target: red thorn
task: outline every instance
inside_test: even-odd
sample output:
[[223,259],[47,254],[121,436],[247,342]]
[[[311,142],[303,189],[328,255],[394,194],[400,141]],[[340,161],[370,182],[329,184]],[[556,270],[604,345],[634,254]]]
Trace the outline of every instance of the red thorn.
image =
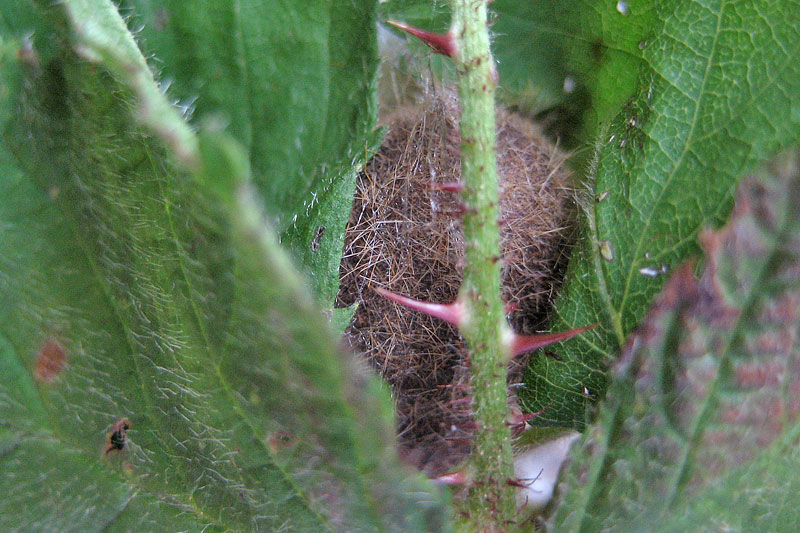
[[546,407],[537,412],[531,413],[522,413],[516,414],[512,416],[512,421],[507,424],[512,425],[524,424],[529,420],[535,418],[544,413],[544,411],[550,406],[546,406]]
[[525,336],[514,334],[512,342],[512,354],[516,355],[569,339],[578,335],[597,326],[597,324],[591,325],[573,329],[567,331],[549,334]]
[[459,471],[452,473],[443,475],[433,479],[432,481],[436,484],[441,485],[466,485],[468,481],[466,473],[463,471]]
[[522,413],[518,411],[511,415],[511,420],[506,423],[511,429],[512,437],[517,437],[525,431],[528,421],[541,415],[551,406],[548,405],[538,411],[533,413]]
[[374,290],[381,295],[399,304],[409,308],[440,319],[457,327],[463,322],[463,311],[461,303],[457,301],[450,304],[440,304],[425,302],[407,297],[379,287]]
[[521,479],[513,478],[506,480],[506,484],[513,487],[522,488],[527,488],[531,486],[537,479]]
[[459,192],[463,191],[464,187],[464,182],[447,182],[445,183],[433,183],[430,188],[433,190],[452,192]]
[[387,21],[387,23],[420,39],[431,48],[434,52],[451,57],[454,57],[457,51],[456,41],[451,33],[438,34],[419,29],[401,22]]

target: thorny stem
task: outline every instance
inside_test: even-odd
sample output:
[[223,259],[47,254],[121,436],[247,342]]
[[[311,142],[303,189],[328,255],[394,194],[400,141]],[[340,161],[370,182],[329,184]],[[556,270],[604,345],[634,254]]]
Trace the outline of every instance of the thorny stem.
[[468,347],[472,374],[474,415],[478,426],[469,467],[471,484],[468,495],[461,509],[465,528],[482,531],[504,530],[515,521],[514,489],[506,481],[513,478],[513,462],[510,431],[506,423],[509,413],[507,401],[507,365],[511,349],[503,342],[509,335],[500,293],[500,278],[497,169],[495,147],[496,142],[494,97],[496,84],[496,73],[489,45],[487,22],[487,2],[483,0],[451,0],[453,19],[450,32],[456,43],[454,58],[458,70],[461,117],[461,136],[462,178],[464,182],[463,200],[467,207],[464,217],[464,236],[466,244],[464,279],[459,296],[468,321],[460,328]]

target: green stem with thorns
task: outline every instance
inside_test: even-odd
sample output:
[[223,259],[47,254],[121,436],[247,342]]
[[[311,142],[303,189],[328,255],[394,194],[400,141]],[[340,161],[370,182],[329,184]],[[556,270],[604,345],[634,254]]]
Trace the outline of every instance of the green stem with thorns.
[[514,488],[507,483],[513,476],[513,461],[510,432],[506,422],[508,418],[507,389],[507,365],[511,350],[504,340],[508,338],[509,331],[500,294],[500,253],[498,219],[498,198],[494,96],[496,84],[496,73],[490,49],[487,24],[487,2],[483,0],[451,0],[453,18],[451,32],[456,44],[455,59],[458,71],[461,114],[461,136],[462,178],[464,182],[463,199],[467,209],[464,216],[464,234],[466,245],[466,264],[459,299],[464,306],[466,323],[460,328],[469,349],[472,374],[474,416],[478,425],[469,466],[471,482],[468,496],[462,507],[463,525],[471,530],[504,530],[515,521]]

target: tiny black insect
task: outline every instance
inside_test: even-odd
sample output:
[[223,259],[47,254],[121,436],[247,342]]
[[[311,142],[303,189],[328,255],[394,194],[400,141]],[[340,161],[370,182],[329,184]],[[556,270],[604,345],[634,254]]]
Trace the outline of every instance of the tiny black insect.
[[121,418],[113,425],[112,430],[109,436],[109,441],[104,454],[108,454],[114,451],[120,451],[124,449],[127,443],[127,431],[131,428],[131,424],[127,418]]

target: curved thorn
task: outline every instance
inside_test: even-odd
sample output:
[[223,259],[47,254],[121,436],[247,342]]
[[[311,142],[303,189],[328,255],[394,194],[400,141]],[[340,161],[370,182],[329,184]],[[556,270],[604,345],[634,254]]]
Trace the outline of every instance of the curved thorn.
[[373,289],[383,296],[401,305],[420,312],[440,319],[448,323],[457,327],[463,322],[463,311],[461,303],[457,301],[450,304],[441,304],[426,302],[410,298],[379,287]]
[[466,485],[468,482],[468,477],[464,471],[458,471],[453,473],[443,475],[433,479],[433,483],[440,485]]
[[550,406],[549,404],[537,412],[528,413],[524,413],[520,412],[512,414],[510,422],[507,422],[507,425],[514,426],[514,425],[523,424],[527,423],[529,420],[537,417],[544,413]]
[[434,52],[451,57],[455,56],[457,49],[456,41],[451,33],[438,34],[419,29],[401,22],[388,20],[387,23],[420,39],[431,48]]
[[529,428],[528,421],[541,415],[549,408],[552,402],[537,412],[531,413],[523,413],[519,411],[512,413],[510,420],[506,422],[506,425],[510,426],[512,437],[519,437],[525,430]]
[[598,324],[591,325],[562,332],[548,334],[525,336],[514,334],[511,345],[512,355],[518,355],[528,351],[536,349],[572,338],[580,334],[597,326]]
[[529,488],[536,480],[536,478],[532,479],[511,478],[506,480],[506,484],[513,487],[520,488]]
[[512,313],[518,309],[519,305],[518,301],[510,301],[505,304],[504,309],[505,314],[507,315]]
[[434,183],[430,186],[431,190],[445,191],[450,192],[459,192],[463,191],[464,187],[464,182],[456,182]]

